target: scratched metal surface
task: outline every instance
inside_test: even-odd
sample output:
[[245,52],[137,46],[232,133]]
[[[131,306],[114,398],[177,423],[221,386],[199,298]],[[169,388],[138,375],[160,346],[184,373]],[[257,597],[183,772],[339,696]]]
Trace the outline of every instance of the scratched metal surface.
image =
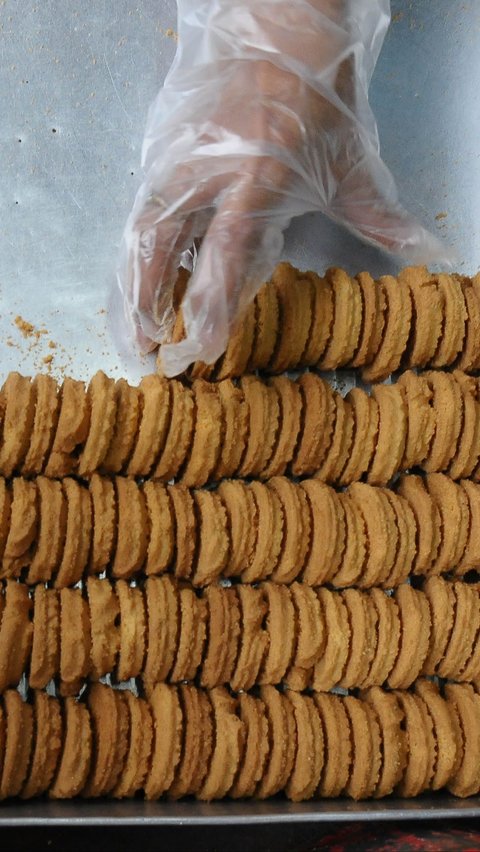
[[[139,182],[140,147],[147,108],[161,82],[175,52],[176,9],[174,0],[98,0],[84,4],[68,0],[0,0],[0,373],[16,368],[26,372],[45,368],[43,359],[51,357],[50,369],[59,376],[66,371],[86,379],[99,368],[137,380],[151,365],[133,356],[111,336],[106,313],[122,228]],[[471,272],[480,267],[480,174],[479,165],[480,103],[478,43],[480,35],[480,7],[477,0],[451,4],[450,0],[393,0],[393,22],[372,84],[372,100],[378,119],[384,156],[398,180],[401,196],[423,222],[456,247],[464,271]],[[354,271],[366,267],[376,274],[396,269],[394,263],[315,214],[296,221],[287,236],[285,255],[302,267],[321,269],[329,263],[342,264]],[[13,323],[17,314],[48,333],[25,339]]]

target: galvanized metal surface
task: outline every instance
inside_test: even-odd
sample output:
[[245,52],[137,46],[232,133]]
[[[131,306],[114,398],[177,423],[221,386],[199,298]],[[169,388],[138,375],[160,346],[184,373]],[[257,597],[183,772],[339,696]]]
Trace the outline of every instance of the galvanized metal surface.
[[[175,51],[176,10],[174,0],[109,0],[83,4],[67,0],[0,0],[0,375],[16,368],[27,373],[47,368],[59,377],[66,372],[85,379],[99,369],[137,381],[152,365],[131,354],[112,337],[107,314],[121,232],[139,181],[140,148],[147,108],[163,78]],[[460,269],[470,274],[480,268],[480,145],[480,61],[478,57],[480,6],[476,0],[453,3],[449,0],[392,0],[393,22],[373,81],[371,97],[379,123],[384,157],[397,179],[402,199],[428,227],[439,230],[458,252]],[[410,802],[388,801],[355,804],[344,800],[295,805],[281,801],[261,803],[57,803],[45,802],[1,804],[0,824],[140,824],[361,820],[480,816],[480,801],[437,796]],[[285,255],[298,265],[318,269],[335,262],[353,271],[366,267],[375,274],[396,270],[393,262],[314,214],[295,222],[288,234]],[[24,337],[14,321],[18,315],[35,327]]]

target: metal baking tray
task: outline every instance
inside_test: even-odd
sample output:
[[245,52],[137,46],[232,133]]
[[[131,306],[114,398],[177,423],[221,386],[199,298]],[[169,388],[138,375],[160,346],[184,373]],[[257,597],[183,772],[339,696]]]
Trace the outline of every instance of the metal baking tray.
[[[132,355],[107,324],[120,235],[140,180],[140,149],[147,108],[161,84],[176,50],[176,0],[105,0],[101,3],[78,3],[73,0],[0,0],[0,154],[0,381],[10,369],[30,373],[48,368],[58,379],[67,373],[86,380],[98,369],[136,381],[152,368],[151,360]],[[478,51],[480,12],[477,0],[392,0],[392,23],[372,84],[371,99],[377,118],[384,157],[397,179],[402,200],[426,226],[438,232],[457,250],[459,270],[472,275],[480,266],[480,180],[478,140],[480,136],[480,62]],[[173,824],[422,819],[480,816],[480,799],[458,800],[443,794],[410,801],[387,800],[357,804],[346,800],[292,804],[280,799],[262,803],[134,802],[8,803],[0,805],[0,824]],[[318,214],[297,219],[287,234],[285,256],[302,268],[322,269],[329,264],[342,265],[353,272],[366,268],[376,275],[397,270],[393,261],[347,234]],[[32,324],[33,330],[25,338],[15,321],[18,316]]]

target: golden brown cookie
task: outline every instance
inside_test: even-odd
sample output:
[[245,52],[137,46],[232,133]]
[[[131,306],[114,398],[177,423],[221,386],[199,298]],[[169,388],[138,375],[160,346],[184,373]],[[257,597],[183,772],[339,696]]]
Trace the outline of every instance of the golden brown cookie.
[[124,579],[132,576],[142,569],[147,556],[149,527],[148,528],[148,516],[144,494],[135,481],[128,477],[115,477],[114,482],[117,505],[118,529],[116,548],[110,569],[112,577]]
[[31,433],[28,437],[28,450],[22,466],[22,475],[26,476],[38,474],[42,472],[50,451],[58,419],[60,404],[57,383],[49,374],[37,374],[33,380],[33,394],[36,399],[34,420]]
[[129,729],[128,746],[123,769],[119,776],[116,784],[109,794],[116,799],[133,797],[137,791],[142,789],[149,767],[152,748],[153,734],[153,727],[152,716],[149,705],[146,700],[134,696],[129,690],[125,690],[123,694],[129,717]]
[[252,352],[255,330],[255,306],[252,301],[243,311],[232,329],[225,353],[219,360],[216,366],[216,381],[241,376],[246,370]]
[[414,513],[407,501],[399,495],[394,493],[388,489],[382,489],[383,495],[389,503],[394,512],[398,535],[397,540],[398,544],[392,569],[388,576],[382,576],[382,587],[387,588],[392,588],[405,582],[412,571],[416,552],[417,530],[417,525]]
[[105,571],[110,562],[117,540],[117,525],[116,498],[114,486],[111,480],[106,477],[101,477],[96,473],[90,478],[89,487],[93,515],[92,522],[92,539],[89,560],[89,574],[100,574]]
[[244,724],[235,711],[235,701],[222,686],[209,691],[209,697],[212,704],[214,719],[214,733],[213,752],[206,776],[201,786],[196,792],[196,797],[201,800],[208,801],[221,798],[227,795],[233,783],[242,759],[244,744],[245,729]]
[[357,589],[347,589],[341,593],[343,602],[346,606],[351,633],[349,653],[344,671],[338,685],[346,689],[350,689],[362,686],[366,680],[369,673],[376,654],[377,642],[377,631],[378,613],[368,594]]
[[349,695],[342,700],[350,722],[353,756],[348,780],[342,792],[357,801],[371,796],[376,788],[378,783],[380,771],[380,731],[376,717],[369,704]]
[[394,665],[388,677],[388,686],[393,689],[406,689],[411,685],[422,670],[429,648],[431,628],[431,618],[428,600],[423,592],[413,589],[409,584],[403,584],[396,589],[394,595],[399,611],[401,627],[401,632],[399,652]]
[[431,627],[429,649],[422,668],[422,673],[426,675],[432,675],[436,674],[438,666],[445,654],[454,625],[456,600],[452,584],[437,576],[432,576],[427,579],[423,586],[423,591],[429,603],[431,618]]
[[170,380],[170,414],[165,441],[157,463],[151,474],[152,478],[167,482],[177,476],[185,461],[191,446],[194,423],[194,398],[191,389],[176,380]]
[[37,585],[34,591],[33,604],[33,633],[29,677],[29,686],[34,689],[44,689],[49,681],[57,675],[59,671],[60,639],[60,610],[59,593],[53,589],[46,589],[44,585]]
[[268,738],[269,748],[263,776],[255,792],[255,798],[264,799],[274,795],[284,789],[292,773],[297,748],[295,718],[291,702],[273,686],[263,686],[260,691],[260,697],[264,704],[268,721]]
[[89,710],[83,703],[73,698],[67,698],[62,701],[63,715],[63,736],[59,766],[54,780],[49,792],[50,799],[70,799],[79,794],[83,789],[89,773],[92,757],[92,729]]
[[432,720],[434,737],[436,742],[436,757],[434,771],[430,783],[430,789],[437,790],[446,786],[455,768],[457,762],[460,743],[458,725],[451,707],[441,696],[437,685],[432,681],[425,679],[418,679],[415,684],[415,694],[419,696],[425,704]]
[[353,387],[346,396],[344,401],[350,405],[353,422],[353,438],[346,464],[338,477],[338,484],[343,486],[359,480],[369,468],[374,452],[378,430],[378,406],[375,400],[369,397],[362,388]]
[[431,404],[433,394],[426,379],[422,376],[406,370],[399,378],[397,384],[403,394],[407,412],[407,436],[401,465],[401,469],[408,469],[422,464],[428,456],[435,430],[435,412]]
[[470,634],[474,636],[472,652],[461,672],[458,673],[457,680],[464,682],[473,682],[478,687],[480,676],[480,647],[479,643],[480,635],[480,597],[478,584],[470,586],[473,597],[473,611],[468,629]]
[[345,515],[346,527],[345,548],[339,570],[329,580],[335,588],[341,588],[356,584],[363,575],[367,557],[367,540],[365,519],[363,512],[346,491],[338,494],[338,500],[341,504]]
[[[146,615],[143,590],[137,587],[131,587],[126,581],[120,580],[115,583],[115,589],[118,600],[120,615],[120,636],[117,675],[118,682],[126,681],[133,677],[137,677],[143,669],[146,645]],[[146,590],[150,587],[147,579]]]
[[346,401],[337,393],[335,398],[336,412],[335,427],[331,445],[327,452],[326,458],[315,473],[316,478],[329,483],[335,483],[339,480],[348,458],[353,438],[354,418],[350,404]]
[[241,693],[237,700],[237,713],[244,726],[244,745],[243,756],[234,782],[229,792],[229,796],[234,799],[250,797],[254,795],[255,790],[263,775],[269,750],[268,733],[268,722],[264,703],[260,698],[254,697],[246,693]]
[[480,455],[480,404],[478,400],[478,381],[456,369],[452,375],[454,379],[459,385],[463,402],[463,419],[456,453],[451,461],[448,473],[453,480],[471,476],[477,465]]
[[67,515],[66,522],[65,543],[60,564],[55,577],[55,588],[62,588],[76,584],[82,578],[88,563],[92,534],[92,504],[90,494],[87,488],[70,478],[66,478],[61,482],[66,501]]
[[217,392],[220,398],[222,408],[224,425],[217,465],[213,473],[213,478],[217,481],[223,478],[233,476],[237,471],[246,449],[249,429],[249,408],[241,388],[236,386],[229,379],[218,383]]
[[[32,585],[44,581],[48,581],[52,579],[61,563],[65,542],[67,523],[67,503],[61,483],[41,476],[35,480],[36,484],[39,515],[38,531],[33,555],[31,559],[27,575],[26,582]],[[0,494],[0,505],[2,500]],[[0,555],[2,549],[0,544]]]
[[14,372],[8,374],[7,378],[0,391],[0,407],[3,411],[3,427],[0,444],[0,474],[9,478],[14,472],[20,472],[29,447],[34,423],[35,410],[36,387],[29,378]]
[[441,521],[439,509],[427,490],[423,478],[413,475],[401,476],[396,487],[399,495],[406,499],[415,516],[417,531],[416,552],[413,567],[413,574],[426,576],[433,573],[441,538]]
[[20,794],[21,798],[26,799],[38,796],[47,791],[51,783],[57,768],[60,756],[62,741],[62,719],[59,701],[43,692],[36,689],[33,698],[33,742],[31,760],[26,778]]
[[370,669],[362,684],[363,689],[377,685],[384,684],[390,673],[398,656],[401,630],[401,625],[398,607],[394,598],[388,595],[382,589],[374,588],[368,592],[369,600],[377,612],[377,620],[376,624],[377,636],[376,648]]
[[300,429],[301,421],[302,399],[299,385],[285,376],[278,376],[269,379],[269,386],[274,389],[277,394],[279,403],[279,423],[273,451],[267,466],[261,472],[261,478],[266,479],[275,476],[284,474],[293,457]]
[[267,608],[261,589],[250,586],[237,585],[236,589],[239,600],[241,613],[239,651],[234,671],[230,681],[233,691],[248,690],[256,683],[261,665],[268,646],[269,637],[267,632],[261,627],[266,614]]
[[91,637],[91,656],[92,668],[89,676],[95,680],[114,671],[120,644],[120,631],[117,623],[120,612],[116,589],[108,580],[88,577],[86,585],[90,615]]
[[432,404],[435,414],[435,433],[427,457],[422,463],[422,468],[428,472],[446,471],[456,453],[462,425],[463,411],[463,400],[459,384],[449,373],[430,371],[424,375],[432,392]]
[[357,275],[356,279],[360,288],[362,299],[363,316],[358,347],[349,365],[354,368],[369,365],[376,355],[382,338],[385,316],[386,302],[384,289],[381,283],[374,280],[369,273],[363,272]]
[[411,331],[405,358],[405,362],[411,368],[423,368],[431,361],[436,351],[442,328],[443,316],[443,300],[438,288],[434,277],[424,265],[415,267],[407,267],[401,270],[397,277],[399,287],[406,288],[411,296],[413,311]]
[[87,695],[87,704],[90,715],[92,727],[92,761],[90,771],[86,783],[82,790],[82,796],[86,798],[100,797],[109,794],[116,784],[123,766],[128,747],[129,713],[125,700],[121,692],[113,689],[105,684],[96,683],[89,687]]
[[398,385],[375,385],[372,389],[372,394],[378,405],[379,417],[379,425],[376,445],[374,455],[368,473],[367,481],[373,485],[386,485],[400,469],[405,450],[407,431],[407,409],[401,389]]
[[449,791],[457,796],[464,797],[477,794],[480,788],[480,697],[473,689],[471,685],[447,683],[444,688],[446,700],[453,711],[458,721],[462,737],[462,755],[457,770],[450,778],[447,785]]
[[466,547],[463,555],[457,567],[459,574],[464,573],[473,568],[478,568],[480,565],[480,488],[477,484],[467,480],[462,480],[460,484],[461,487],[467,495],[469,516],[469,529]]
[[193,586],[204,586],[221,576],[226,566],[230,550],[230,539],[227,524],[227,512],[219,495],[212,491],[196,490],[193,495],[198,526],[198,535],[199,543],[192,578]]
[[274,286],[270,281],[261,287],[254,300],[255,314],[255,321],[254,338],[248,368],[249,372],[267,369],[274,352],[279,332],[279,312],[278,297]]
[[149,703],[153,720],[153,745],[151,762],[144,786],[145,798],[150,799],[157,799],[171,786],[178,763],[180,759],[183,735],[184,721],[177,688],[163,684],[156,685],[149,699]]
[[349,623],[347,610],[341,595],[322,587],[316,591],[321,604],[326,633],[326,644],[322,655],[314,665],[312,681],[312,686],[315,691],[328,691],[338,684],[342,677],[347,663],[350,647],[351,629]]
[[469,510],[468,499],[464,490],[447,476],[440,474],[429,474],[424,480],[429,493],[439,510],[441,522],[442,538],[434,566],[434,572],[439,573],[455,570],[462,558],[467,544],[469,523]]
[[54,439],[45,470],[45,475],[51,477],[63,477],[77,471],[79,454],[88,437],[90,421],[90,404],[84,383],[67,377],[63,382],[60,392],[60,411]]
[[324,742],[322,725],[319,713],[315,704],[311,697],[287,690],[286,697],[293,706],[296,730],[296,740],[297,746],[293,768],[285,788],[286,796],[293,801],[301,801],[311,799],[319,785],[324,759]]
[[379,725],[382,745],[382,760],[378,782],[372,794],[374,798],[380,798],[391,794],[396,785],[400,782],[407,760],[407,743],[406,734],[402,726],[403,714],[394,695],[378,687],[374,686],[361,695],[362,701],[370,706],[375,714]]
[[311,517],[311,544],[303,572],[302,578],[303,582],[313,586],[321,585],[329,581],[339,569],[344,555],[346,538],[346,529],[345,512],[341,501],[336,493],[332,488],[317,480],[305,480],[297,486],[304,490],[310,505]]
[[427,788],[430,782],[431,760],[431,754],[429,745],[429,732],[426,726],[426,717],[422,712],[419,700],[414,696],[407,692],[399,690],[392,693],[397,700],[404,716],[404,721],[403,725],[406,733],[407,743],[407,759],[402,778],[395,788],[396,794],[402,797],[409,798],[417,796]]
[[[175,531],[175,520],[173,512],[173,506],[169,491],[161,482],[146,481],[142,486],[148,518],[149,535],[146,562],[143,570],[147,575],[160,574],[167,570],[172,564],[174,553]],[[179,489],[176,485],[173,490]]]
[[448,366],[453,363],[455,359],[462,349],[466,328],[467,311],[464,296],[458,279],[454,276],[441,273],[435,276],[438,288],[443,300],[443,324],[438,347],[429,365],[436,368]]
[[304,584],[295,582],[290,587],[291,596],[295,611],[295,631],[294,652],[291,665],[284,677],[284,682],[292,689],[303,691],[310,683],[312,675],[312,669],[323,653],[327,639],[324,617],[320,602],[315,590]]
[[19,477],[13,479],[11,486],[12,493],[10,526],[5,545],[0,573],[0,577],[10,577],[19,575],[22,568],[29,564],[32,553],[32,548],[37,537],[39,516],[36,483]]
[[310,280],[313,286],[312,319],[306,347],[302,356],[302,366],[315,366],[320,360],[330,339],[334,309],[332,285],[327,277],[321,277],[313,272],[306,272],[303,277]]
[[389,575],[392,567],[395,553],[389,546],[392,540],[391,531],[385,506],[385,500],[381,490],[363,483],[353,483],[348,489],[348,495],[355,504],[365,520],[367,540],[367,557],[363,572],[358,580],[358,584],[362,589],[377,585],[380,578],[385,575]]
[[320,798],[337,798],[348,783],[352,758],[352,752],[350,724],[344,704],[343,699],[337,695],[318,692],[312,696],[318,710],[322,723],[324,739],[324,762],[317,794]]
[[460,370],[464,370],[470,372],[478,368],[480,361],[480,304],[478,296],[478,289],[475,288],[473,280],[465,276],[460,276],[459,281],[465,302],[467,316],[466,320],[465,333],[461,352],[457,361],[457,366]]
[[139,389],[141,396],[141,415],[133,450],[125,470],[129,476],[149,476],[165,446],[171,414],[170,385],[169,381],[157,375],[147,375],[140,382]]
[[211,709],[206,693],[190,685],[180,685],[178,690],[184,721],[184,736],[181,757],[176,769],[174,779],[168,791],[169,798],[177,799],[195,792],[202,782],[208,767],[208,762],[202,761],[205,747],[204,742],[205,736],[209,734],[204,725],[205,713],[205,704],[209,709],[210,714],[207,718],[210,723],[210,753],[212,748]]
[[16,796],[20,793],[28,771],[33,744],[33,719],[32,708],[22,700],[19,693],[14,690],[7,690],[3,697],[6,726],[5,749],[0,781],[0,800]]
[[310,507],[305,492],[300,488],[284,477],[274,477],[268,481],[268,486],[279,498],[283,512],[283,539],[278,564],[272,574],[272,579],[279,583],[289,583],[301,573],[305,564],[310,544],[310,532],[311,528]]
[[110,473],[119,473],[125,469],[135,446],[142,413],[141,409],[142,395],[139,388],[130,386],[126,380],[122,378],[115,382],[115,401],[116,413],[111,442],[101,466],[103,471]]
[[280,406],[278,396],[273,387],[253,376],[245,376],[241,378],[240,384],[248,410],[248,426],[246,450],[237,473],[241,477],[255,477],[260,475],[263,469],[267,466],[274,449],[276,437],[278,431]]
[[115,388],[115,381],[105,375],[102,371],[98,371],[90,381],[87,391],[87,400],[90,410],[90,420],[88,434],[78,461],[77,473],[82,477],[88,477],[101,466],[110,446],[113,436],[116,417],[117,398]]
[[293,455],[293,460],[291,464],[291,472],[296,476],[300,476],[313,473],[320,468],[328,453],[332,443],[336,413],[336,394],[328,383],[313,373],[305,373],[298,378],[297,383],[300,389],[302,399],[301,422],[297,445]]
[[173,564],[175,574],[177,578],[186,578],[190,577],[198,540],[198,526],[194,510],[194,503],[190,491],[183,484],[176,484],[167,488],[172,504],[175,527],[174,559]]
[[203,380],[194,380],[192,387],[194,398],[195,414],[191,445],[184,468],[181,473],[180,478],[184,485],[190,487],[201,487],[211,478],[219,459],[221,440],[223,431],[222,404],[216,385],[207,382]]
[[179,591],[177,585],[170,576],[165,576],[148,578],[145,584],[144,594],[146,613],[145,649],[146,653],[143,670],[143,680],[147,691],[151,691],[155,684],[166,680],[169,676],[175,661],[180,640],[180,624],[181,620]]
[[253,496],[256,508],[255,517],[256,531],[255,531],[253,552],[250,559],[241,575],[243,582],[254,582],[269,578],[278,565],[284,540],[285,522],[282,503],[275,489],[267,487],[267,484],[252,482],[248,486]]
[[203,597],[207,605],[208,614],[206,624],[207,631],[205,651],[201,667],[200,684],[208,689],[229,683],[232,676],[238,653],[240,637],[240,609],[239,602],[235,588],[225,588],[215,585],[210,585],[204,590]]
[[385,323],[383,328],[381,342],[375,356],[368,366],[363,369],[362,376],[364,381],[371,382],[381,381],[397,370],[405,352],[410,333],[412,318],[412,301],[409,289],[404,286],[400,286],[395,278],[391,276],[382,276],[380,280],[386,299]]
[[478,592],[465,583],[456,582],[452,584],[455,602],[455,614],[453,626],[445,651],[437,667],[436,673],[441,677],[459,681],[459,675],[464,669],[472,653],[477,631],[478,611]]
[[60,675],[61,683],[60,687],[62,695],[75,695],[83,684],[84,679],[88,676],[91,670],[91,642],[89,612],[87,602],[83,599],[81,589],[62,588],[60,592]]
[[301,279],[297,270],[287,263],[279,263],[272,274],[272,282],[277,296],[279,315],[277,339],[274,351],[268,367],[269,372],[280,373],[298,366],[307,345],[312,318],[311,307],[311,302],[313,291],[313,284],[309,278]]
[[[225,576],[237,576],[247,570],[254,556],[257,534],[257,507],[253,492],[246,484],[240,481],[224,480],[219,484],[217,492],[226,510],[231,544],[227,562],[224,569]],[[266,486],[261,485],[260,488],[266,490]]]
[[267,608],[267,612],[265,626],[269,639],[257,680],[261,684],[280,684],[293,658],[295,639],[295,610],[289,588],[272,582],[262,583],[262,588]]
[[188,587],[182,587],[178,591],[179,603],[180,624],[178,632],[178,642],[174,659],[174,665],[169,677],[172,682],[188,681],[194,679],[201,663],[206,638],[207,602],[197,597],[192,589]]
[[12,580],[7,580],[5,587],[5,601],[0,624],[0,694],[9,686],[16,686],[25,670],[30,654],[32,643],[33,626],[31,620],[32,601],[30,600],[27,587]]
[[352,359],[358,347],[362,320],[362,298],[360,286],[357,280],[349,276],[344,270],[333,268],[326,271],[326,277],[331,285],[334,296],[334,317],[330,337],[326,349],[318,363],[318,367],[323,370],[336,369],[349,363]]
[[4,478],[0,478],[0,559],[2,558],[5,546],[8,536],[10,528],[11,506],[11,491]]

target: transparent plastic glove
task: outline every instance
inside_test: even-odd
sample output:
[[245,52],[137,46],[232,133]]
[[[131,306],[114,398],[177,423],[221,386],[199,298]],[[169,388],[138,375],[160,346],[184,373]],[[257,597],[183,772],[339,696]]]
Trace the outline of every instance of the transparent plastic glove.
[[119,280],[128,319],[138,344],[145,351],[168,339],[174,317],[172,300],[178,265],[195,240],[204,238],[182,303],[186,339],[161,346],[164,374],[174,376],[198,359],[210,364],[224,352],[233,322],[271,272],[283,248],[283,232],[293,217],[312,211],[322,211],[368,241],[417,264],[448,261],[446,249],[399,206],[393,177],[380,158],[376,123],[368,102],[368,87],[390,18],[389,0],[178,0],[179,42],[176,56],[164,86],[150,110],[143,149],[145,176],[124,234]]

